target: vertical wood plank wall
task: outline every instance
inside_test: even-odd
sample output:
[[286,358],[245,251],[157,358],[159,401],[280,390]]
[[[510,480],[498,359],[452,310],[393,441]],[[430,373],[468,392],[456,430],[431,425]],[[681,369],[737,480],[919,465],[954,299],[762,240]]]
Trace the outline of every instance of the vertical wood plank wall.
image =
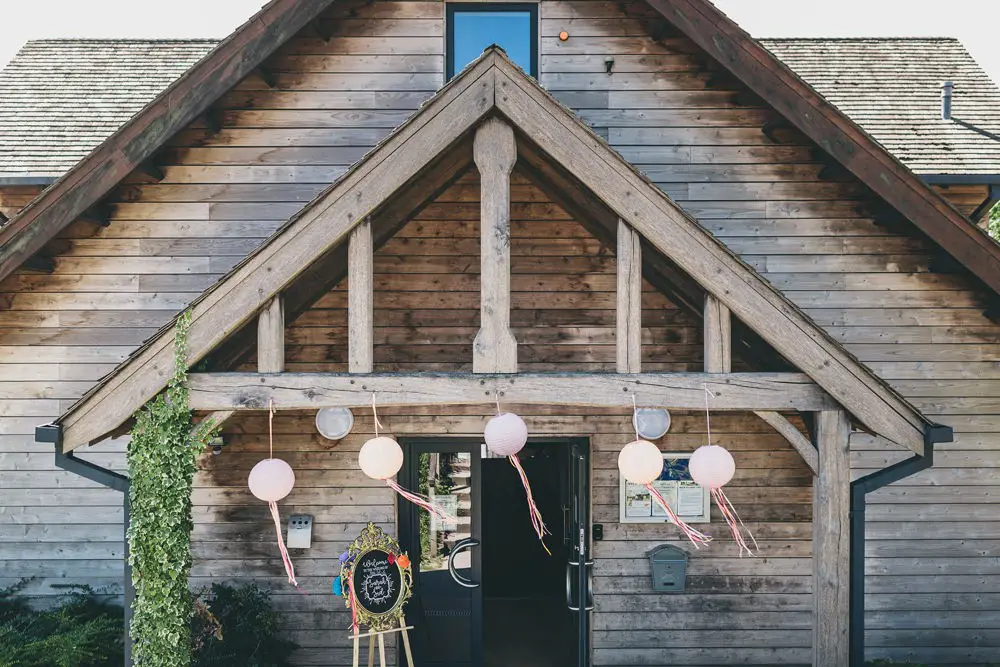
[[[982,316],[986,299],[965,276],[942,269],[931,246],[908,230],[874,224],[874,201],[857,182],[821,180],[811,144],[789,129],[768,136],[760,129],[774,111],[736,104],[737,84],[712,83],[694,44],[668,34],[657,42],[640,4],[542,1],[540,80],[707,227],[927,414],[956,428],[956,442],[939,446],[936,467],[872,495],[868,511],[868,656],[957,664],[995,661],[1000,630],[1000,437],[1000,328]],[[329,13],[330,42],[299,36],[272,58],[278,91],[252,76],[222,100],[223,130],[214,136],[198,123],[177,137],[160,157],[167,178],[158,184],[138,176],[118,190],[109,228],[76,225],[59,239],[56,271],[50,275],[21,271],[0,284],[0,586],[29,575],[45,578],[30,591],[50,595],[52,583],[114,584],[121,577],[120,495],[52,467],[51,448],[32,443],[33,427],[56,415],[407,116],[443,82],[443,4],[435,2],[380,2]],[[528,420],[533,428],[594,436],[595,519],[608,526],[609,540],[597,546],[598,604],[594,635],[596,664],[655,662],[666,645],[675,664],[716,665],[747,657],[758,665],[808,662],[810,491],[805,469],[780,437],[754,418],[713,421],[749,477],[738,501],[782,557],[756,561],[732,559],[722,544],[692,564],[693,585],[706,594],[666,610],[669,597],[631,594],[642,584],[643,550],[660,541],[648,528],[615,526],[613,450],[621,444],[623,415],[581,418],[537,415]],[[478,181],[469,175],[376,254],[376,368],[468,370],[478,317]],[[612,257],[515,173],[514,320],[522,367],[614,370],[614,266]],[[268,548],[263,509],[246,503],[239,474],[226,472],[233,488],[207,486],[226,461],[248,470],[254,456],[237,448],[259,446],[261,429],[241,417],[229,429],[250,429],[198,479],[197,581],[228,571],[243,549]],[[288,327],[288,370],[346,370],[346,295],[340,286]],[[643,367],[651,370],[699,369],[700,328],[645,286]],[[322,502],[329,544],[312,554],[339,553],[336,534],[355,530],[348,497],[373,505],[380,521],[391,521],[390,497],[354,478],[345,497]],[[852,440],[852,465],[857,476],[903,457],[862,435]],[[680,635],[682,627],[701,632],[712,619],[718,609],[734,623],[728,644],[754,653],[680,644],[715,635]],[[481,420],[399,417],[418,432],[477,433]],[[698,419],[679,419],[673,449],[700,445]],[[293,443],[305,459],[323,448],[302,417]],[[121,467],[121,442],[111,442],[86,455],[101,464]],[[262,538],[260,548],[216,538],[240,530],[249,522]],[[318,464],[346,474],[348,443]],[[278,577],[278,563],[251,549],[251,566]],[[304,609],[307,622],[345,624]],[[303,565],[305,578],[326,573],[321,565]],[[206,522],[218,518],[229,526],[216,535]],[[605,56],[615,57],[614,74],[604,73]],[[629,638],[634,654],[612,649]],[[417,273],[429,293],[411,289]]]

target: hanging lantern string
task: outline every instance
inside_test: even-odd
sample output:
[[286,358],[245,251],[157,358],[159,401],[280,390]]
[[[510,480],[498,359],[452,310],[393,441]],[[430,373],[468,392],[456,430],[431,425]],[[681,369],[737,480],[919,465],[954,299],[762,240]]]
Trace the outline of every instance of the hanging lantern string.
[[273,399],[269,399],[268,405],[269,415],[268,427],[269,429],[269,458],[273,459],[273,422],[274,414]]
[[379,438],[379,428],[386,428],[380,422],[377,415],[376,402],[376,395],[373,391],[372,396],[372,409],[374,422],[375,436]]
[[[740,558],[745,553],[752,556],[756,555],[754,550],[759,551],[759,546],[751,531],[747,528],[723,490],[719,487],[711,489],[711,495],[714,499],[729,527],[733,538],[739,547]],[[703,387],[705,394],[705,405],[706,427],[708,445],[712,444],[710,421],[709,397],[713,396],[706,383]],[[750,548],[741,531],[745,530],[755,548]]]
[[[526,500],[533,529],[547,554],[552,555],[544,541],[544,536],[551,534],[544,522],[541,512],[534,499],[528,478],[522,466],[518,455],[515,453],[507,457],[512,466],[514,467],[518,474],[526,494]],[[497,414],[498,417],[502,415],[502,410],[499,399],[499,388],[494,388]]]
[[636,440],[640,440],[640,435],[638,427],[637,406],[635,395],[634,392],[631,396],[633,405],[633,424],[635,431],[636,436]]
[[499,398],[499,389],[495,388],[494,390],[496,405],[496,411],[498,417],[502,414],[501,409]]

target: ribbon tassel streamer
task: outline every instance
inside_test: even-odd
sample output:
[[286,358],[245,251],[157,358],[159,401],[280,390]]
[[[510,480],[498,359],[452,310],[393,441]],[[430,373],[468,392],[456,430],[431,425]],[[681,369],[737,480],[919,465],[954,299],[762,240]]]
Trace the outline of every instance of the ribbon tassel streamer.
[[268,504],[275,525],[278,544],[289,583],[298,588],[294,567],[291,561],[282,535],[281,522],[276,502],[270,500]]
[[508,459],[519,475],[525,490],[529,513],[533,528],[547,554],[552,555],[544,541],[544,536],[551,533],[546,526],[544,522],[540,511],[533,497],[529,481],[516,453],[507,457]]
[[660,493],[653,486],[651,482],[644,486],[650,492],[652,497],[661,507],[666,513],[670,522],[677,526],[686,537],[698,548],[709,543],[713,538],[695,529],[681,519],[672,509]]

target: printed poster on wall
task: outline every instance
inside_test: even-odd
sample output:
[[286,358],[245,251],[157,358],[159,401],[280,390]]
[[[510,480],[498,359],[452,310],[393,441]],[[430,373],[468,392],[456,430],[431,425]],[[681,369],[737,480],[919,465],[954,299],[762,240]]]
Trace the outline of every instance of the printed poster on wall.
[[[691,453],[663,453],[664,462],[663,470],[659,478],[653,482],[653,486],[681,518],[688,523],[699,522],[708,523],[710,515],[710,492],[696,484],[691,478],[688,468]],[[643,486],[621,479],[620,521],[624,523],[659,523],[668,521],[665,511],[653,501],[650,492]]]

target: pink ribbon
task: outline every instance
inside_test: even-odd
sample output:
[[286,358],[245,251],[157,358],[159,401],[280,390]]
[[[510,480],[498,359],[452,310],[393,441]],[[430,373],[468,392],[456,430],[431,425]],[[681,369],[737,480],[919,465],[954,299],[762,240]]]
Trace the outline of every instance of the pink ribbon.
[[269,501],[268,505],[275,525],[279,548],[287,575],[289,583],[296,587],[300,592],[304,592],[298,586],[294,571],[294,568],[289,556],[285,543],[282,536],[281,523],[277,505],[275,501]]
[[444,522],[449,523],[457,523],[457,518],[446,513],[432,503],[428,497],[412,492],[408,491],[400,486],[395,480],[390,479],[386,479],[386,484],[402,497],[416,505],[426,510],[437,517]]
[[745,530],[750,539],[753,543],[755,549],[759,550],[759,546],[752,534],[739,517],[728,498],[720,487],[711,489],[711,493],[730,528],[734,540],[740,548],[740,557],[743,557],[745,551],[749,556],[755,556],[757,555],[748,545],[742,534],[741,527]]
[[678,517],[663,497],[652,485],[652,483],[647,483],[645,486],[650,492],[653,498],[664,510],[667,514],[669,520],[678,527],[685,536],[698,548],[710,542],[712,538],[693,528]]
[[529,481],[516,453],[507,457],[513,466],[517,470],[525,490],[529,513],[533,528],[546,552],[551,556],[551,553],[545,544],[544,539],[544,535],[551,534],[544,523],[541,513],[534,500]]

